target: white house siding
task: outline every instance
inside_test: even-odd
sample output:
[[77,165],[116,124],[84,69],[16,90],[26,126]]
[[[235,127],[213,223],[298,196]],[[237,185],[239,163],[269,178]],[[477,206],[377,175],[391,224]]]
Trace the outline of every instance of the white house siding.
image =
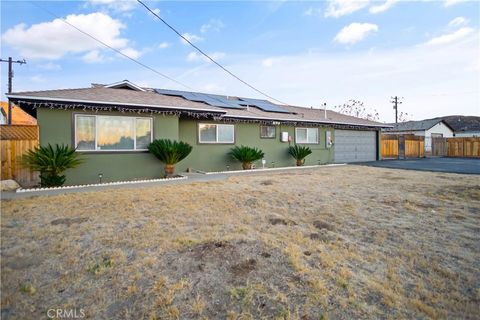
[[480,137],[480,131],[470,131],[466,132],[457,132],[453,135],[456,137]]
[[442,122],[440,122],[431,128],[425,131],[424,136],[425,134],[425,152],[427,153],[431,152],[431,141],[432,133],[435,134],[440,134],[445,138],[449,138],[454,136],[452,130]]

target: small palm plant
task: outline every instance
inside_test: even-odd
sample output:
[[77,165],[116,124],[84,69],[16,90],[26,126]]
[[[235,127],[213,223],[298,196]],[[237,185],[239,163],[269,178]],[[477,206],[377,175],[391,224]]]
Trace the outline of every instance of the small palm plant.
[[192,146],[187,143],[180,141],[174,141],[167,139],[158,139],[149,144],[148,148],[149,152],[158,158],[161,162],[165,164],[165,175],[169,176],[173,175],[176,164],[186,158],[190,154],[192,150]]
[[289,154],[294,158],[296,159],[296,165],[298,166],[302,166],[305,162],[305,158],[312,153],[312,150],[308,147],[304,146],[294,145],[295,146],[290,146],[288,149]]
[[243,146],[237,146],[231,149],[230,154],[233,158],[241,162],[242,163],[242,167],[244,170],[252,168],[252,164],[253,162],[263,158],[264,154],[262,150],[242,145]]
[[57,145],[53,146],[49,144],[47,146],[43,146],[27,151],[22,158],[21,163],[25,166],[33,170],[40,172],[41,187],[54,187],[64,185],[67,176],[61,174],[65,171],[65,170],[76,167],[84,161],[75,150],[67,145]]

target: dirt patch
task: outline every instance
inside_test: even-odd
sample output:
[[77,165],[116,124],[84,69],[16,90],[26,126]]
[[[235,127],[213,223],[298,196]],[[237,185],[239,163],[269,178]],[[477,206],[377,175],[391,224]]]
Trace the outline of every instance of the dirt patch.
[[[194,300],[197,296],[212,302],[205,307],[201,315],[215,320],[221,314],[250,315],[254,320],[273,314],[278,314],[285,310],[294,310],[296,305],[305,304],[305,293],[290,287],[288,282],[298,282],[302,277],[291,268],[287,257],[279,250],[265,246],[262,242],[254,241],[235,240],[221,243],[215,242],[202,243],[183,250],[168,252],[161,258],[158,268],[163,271],[161,275],[175,283],[183,279],[188,282],[188,290],[183,290],[173,299],[172,304],[177,306],[184,319],[191,319],[188,315],[188,307],[182,302]],[[312,306],[311,312],[321,312],[320,308]],[[162,312],[156,313],[161,316]]]
[[288,219],[276,217],[273,217],[268,219],[269,223],[273,225],[278,225],[293,226],[298,224],[295,221]]
[[263,180],[265,181],[261,181],[260,184],[260,185],[269,186],[275,184],[275,181],[273,180]]
[[325,229],[331,231],[335,230],[334,229],[333,225],[329,223],[324,221],[317,220],[313,222],[313,224],[316,228],[322,230],[320,229]]
[[86,222],[90,219],[88,218],[83,218],[77,217],[75,218],[61,218],[51,221],[51,225],[59,225],[63,224],[69,227],[69,226],[73,224],[77,224],[81,223]]

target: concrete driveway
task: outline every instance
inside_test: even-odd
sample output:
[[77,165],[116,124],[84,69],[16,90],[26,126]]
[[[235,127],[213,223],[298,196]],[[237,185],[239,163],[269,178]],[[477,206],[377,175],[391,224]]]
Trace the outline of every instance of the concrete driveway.
[[419,159],[397,160],[385,160],[360,164],[363,165],[377,167],[412,170],[428,171],[453,173],[468,174],[480,174],[480,159],[466,158],[423,158]]

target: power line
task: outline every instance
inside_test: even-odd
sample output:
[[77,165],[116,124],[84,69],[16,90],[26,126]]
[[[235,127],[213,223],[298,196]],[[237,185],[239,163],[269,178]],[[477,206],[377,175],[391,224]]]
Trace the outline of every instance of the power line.
[[61,20],[61,21],[75,29],[85,35],[100,43],[104,46],[112,50],[126,58],[147,69],[166,79],[167,79],[188,89],[194,91],[194,89],[178,81],[173,78],[168,76],[149,66],[125,54],[119,50],[109,45],[90,34],[84,31],[52,12],[47,9],[40,6],[32,1],[29,2],[54,17]]
[[[191,87],[176,80],[162,73],[143,63],[123,53],[119,50],[112,47],[90,34],[84,31],[52,12],[47,9],[40,6],[30,1],[30,3],[36,6],[42,10],[48,13],[52,16],[59,19],[66,24],[72,27],[83,34],[91,38],[100,43],[106,47],[112,50],[134,62],[147,69],[159,75],[188,89],[192,91],[197,91]],[[211,95],[211,98],[220,102],[224,104],[225,102]],[[230,105],[236,107],[233,103]]]
[[226,68],[211,57],[197,46],[195,45],[178,31],[171,25],[151,9],[143,2],[140,0],[136,0],[152,14],[156,17],[180,37],[204,56],[220,68],[236,79],[255,91],[260,94],[266,97],[282,104],[288,105],[288,103],[283,102],[277,99],[258,89],[252,85],[242,79]]

